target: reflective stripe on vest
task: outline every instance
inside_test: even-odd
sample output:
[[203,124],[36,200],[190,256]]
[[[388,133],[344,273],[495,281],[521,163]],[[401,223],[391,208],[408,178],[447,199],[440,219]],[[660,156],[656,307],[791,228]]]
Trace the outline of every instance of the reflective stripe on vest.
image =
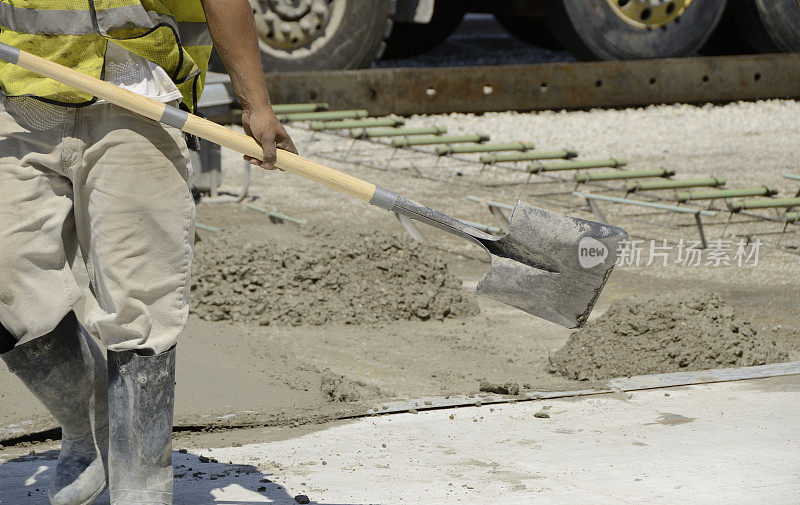
[[179,32],[182,45],[211,45],[211,38],[205,23],[185,22],[177,22],[172,16],[149,11],[144,16],[142,6],[132,6],[116,7],[97,12],[97,20],[98,26],[94,26],[91,11],[30,9],[13,6],[0,2],[0,26],[21,33],[56,35],[86,35],[99,33],[106,34],[109,29],[128,28],[150,29],[159,24],[168,23]]

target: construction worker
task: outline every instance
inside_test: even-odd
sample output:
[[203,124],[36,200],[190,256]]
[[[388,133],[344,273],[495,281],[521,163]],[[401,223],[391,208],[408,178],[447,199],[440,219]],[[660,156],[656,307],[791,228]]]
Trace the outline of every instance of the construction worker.
[[[195,208],[187,183],[190,173],[186,139],[179,130],[147,119],[10,64],[0,65],[0,357],[62,425],[62,448],[48,489],[51,503],[61,505],[91,504],[109,486],[111,505],[172,504],[171,436],[173,416],[175,348],[187,320]],[[276,147],[295,152],[292,142],[272,111],[263,77],[253,13],[247,0],[0,0],[0,41],[191,112],[201,96],[212,38],[242,105],[244,130],[263,145],[263,168],[273,169]],[[79,246],[89,274],[91,294],[84,297],[70,269]],[[98,338],[108,347],[106,356],[92,337]]]

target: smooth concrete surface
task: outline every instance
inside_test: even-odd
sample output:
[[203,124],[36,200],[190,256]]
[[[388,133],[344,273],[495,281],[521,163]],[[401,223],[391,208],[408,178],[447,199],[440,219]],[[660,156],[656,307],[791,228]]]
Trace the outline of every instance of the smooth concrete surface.
[[[800,376],[792,376],[490,406],[460,408],[366,418],[298,436],[269,443],[176,453],[176,505],[296,503],[294,497],[302,493],[318,504],[427,503],[515,504],[548,503],[577,504],[800,504]],[[0,463],[0,504],[46,504],[45,488],[53,465],[53,453]],[[220,462],[202,463],[198,456],[214,458]],[[534,417],[545,411],[550,418]],[[108,504],[106,496],[97,503]]]

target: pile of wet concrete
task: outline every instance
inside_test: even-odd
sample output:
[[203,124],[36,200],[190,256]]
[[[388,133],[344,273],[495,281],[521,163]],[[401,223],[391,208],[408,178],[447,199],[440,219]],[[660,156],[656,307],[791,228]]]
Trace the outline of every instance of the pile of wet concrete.
[[269,239],[245,244],[226,235],[205,240],[196,247],[192,281],[192,312],[203,319],[214,321],[241,321],[267,325],[286,325],[359,324],[404,320],[440,320],[477,314],[479,310],[474,298],[448,269],[445,260],[433,249],[380,232],[358,233],[316,227],[301,231],[289,242]]
[[790,358],[787,343],[766,331],[759,332],[748,321],[737,317],[733,310],[725,304],[717,294],[704,290],[688,290],[662,294],[644,299],[627,298],[615,301],[604,314],[571,335],[564,347],[550,355],[550,371],[576,380],[598,380],[636,375],[759,365],[786,361]]

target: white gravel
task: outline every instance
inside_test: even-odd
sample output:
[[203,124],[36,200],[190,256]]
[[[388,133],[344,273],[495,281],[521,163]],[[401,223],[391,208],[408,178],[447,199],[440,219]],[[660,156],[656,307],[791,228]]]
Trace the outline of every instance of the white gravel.
[[434,116],[415,116],[409,120],[408,125],[436,124],[447,127],[449,133],[489,133],[493,142],[534,141],[538,150],[552,150],[567,147],[576,149],[582,158],[622,157],[628,159],[630,169],[667,167],[676,169],[679,177],[728,176],[728,187],[769,184],[777,186],[784,192],[796,192],[798,184],[782,178],[783,173],[800,173],[800,102],[792,100],[770,100],[754,102],[738,102],[720,106],[665,105],[623,109],[596,109],[585,111],[553,111],[522,113],[455,114]]

